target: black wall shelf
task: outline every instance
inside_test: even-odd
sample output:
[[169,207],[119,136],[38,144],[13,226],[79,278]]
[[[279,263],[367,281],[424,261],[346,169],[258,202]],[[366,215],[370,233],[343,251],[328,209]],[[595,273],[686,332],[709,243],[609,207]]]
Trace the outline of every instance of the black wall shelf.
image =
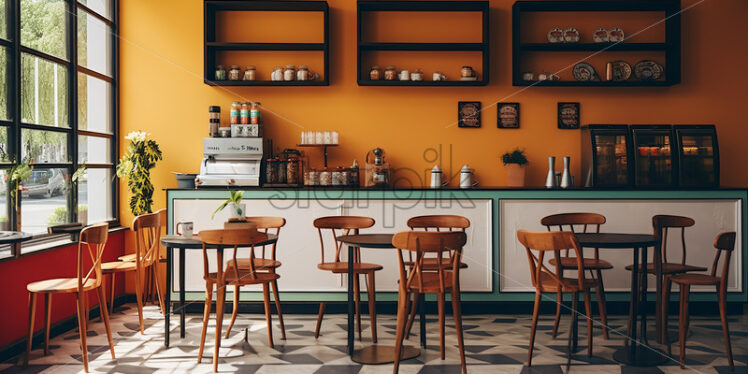
[[[671,86],[681,82],[681,35],[680,0],[654,0],[650,1],[634,0],[630,1],[516,1],[512,7],[513,32],[512,80],[514,86],[605,87],[654,87]],[[630,43],[625,41],[618,43],[524,43],[520,34],[522,14],[530,12],[662,12],[665,25],[665,41],[661,43]],[[632,79],[625,81],[526,81],[522,79],[522,59],[527,53],[562,52],[597,52],[604,53],[608,51],[647,51],[664,52],[665,61],[660,61],[664,67],[664,79],[652,81],[643,81]]]
[[[206,0],[204,4],[204,83],[213,86],[329,86],[329,8],[326,1],[222,1]],[[216,14],[220,11],[288,11],[323,12],[324,43],[256,43],[224,42],[216,40]],[[271,81],[267,80],[245,81],[214,80],[215,70],[218,53],[224,51],[319,51],[323,53],[323,79],[314,81]]]
[[[451,86],[483,86],[489,83],[489,1],[359,1],[357,8],[357,81],[359,86],[415,86],[428,87]],[[363,15],[367,12],[380,12],[382,11],[403,11],[422,12],[441,11],[464,12],[481,12],[482,20],[482,39],[480,43],[380,43],[363,41]],[[422,51],[467,52],[481,52],[482,64],[480,80],[472,81],[453,80],[449,81],[433,81],[429,80],[417,81],[399,81],[371,80],[364,78],[365,69],[362,65],[364,53],[372,51],[407,51],[411,52]],[[430,74],[425,74],[424,79],[430,78]]]

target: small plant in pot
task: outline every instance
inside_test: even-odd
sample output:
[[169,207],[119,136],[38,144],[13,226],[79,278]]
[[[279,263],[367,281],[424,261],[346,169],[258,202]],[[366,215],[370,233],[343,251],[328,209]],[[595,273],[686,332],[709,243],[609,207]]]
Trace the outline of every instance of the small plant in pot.
[[507,152],[502,155],[502,160],[506,169],[507,179],[507,185],[511,187],[524,187],[525,183],[526,166],[528,162],[523,150],[517,148],[511,152]]
[[242,204],[241,202],[243,195],[243,191],[230,191],[230,197],[220,205],[217,208],[213,213],[211,218],[213,219],[217,213],[228,207],[230,208],[230,213],[231,215],[229,220],[241,220],[245,219],[246,204]]

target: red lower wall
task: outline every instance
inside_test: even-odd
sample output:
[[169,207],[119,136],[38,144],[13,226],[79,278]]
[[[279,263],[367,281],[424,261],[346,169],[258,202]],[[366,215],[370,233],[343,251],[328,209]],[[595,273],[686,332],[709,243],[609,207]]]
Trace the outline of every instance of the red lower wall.
[[[2,303],[0,310],[0,348],[14,341],[26,336],[28,327],[28,310],[29,294],[25,287],[28,283],[40,280],[65,277],[75,277],[77,253],[77,244],[23,257],[18,259],[0,262],[0,279]],[[75,300],[73,294],[57,294],[52,297],[52,307],[51,324],[55,323],[75,315]],[[117,232],[109,235],[108,243],[104,253],[103,261],[113,261],[124,253],[124,232]],[[41,330],[44,326],[44,299],[40,295],[37,299],[35,330]],[[116,295],[121,295],[124,291],[124,277],[118,277],[115,291]],[[89,298],[91,307],[99,304],[95,293],[90,293]],[[106,296],[110,297],[109,278],[105,279],[107,289]]]

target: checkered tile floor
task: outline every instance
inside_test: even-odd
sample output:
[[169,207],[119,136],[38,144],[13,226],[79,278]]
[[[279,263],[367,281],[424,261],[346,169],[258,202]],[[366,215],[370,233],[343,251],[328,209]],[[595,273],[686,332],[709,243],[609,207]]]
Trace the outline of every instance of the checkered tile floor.
[[[315,340],[313,334],[316,316],[287,314],[285,318],[288,340],[282,341],[276,324],[274,328],[275,349],[268,348],[264,315],[240,315],[229,339],[223,339],[218,372],[258,373],[280,373],[351,374],[392,373],[392,365],[358,365],[345,354],[346,320],[344,315],[326,315],[320,338]],[[96,320],[90,324],[88,344],[91,372],[152,373],[211,372],[214,320],[211,320],[203,364],[196,363],[201,324],[200,315],[188,315],[186,339],[178,338],[178,318],[172,318],[171,348],[163,346],[163,319],[154,305],[146,307],[147,329],[144,336],[138,333],[137,313],[134,304],[116,308],[111,318],[117,359],[110,359],[103,323]],[[566,331],[569,316],[562,318],[560,336],[553,340],[550,334],[553,316],[543,316],[540,322],[532,368],[525,367],[530,321],[529,315],[464,316],[464,326],[468,373],[566,373]],[[728,373],[719,318],[692,318],[688,344],[687,370],[681,370],[676,355],[663,366],[651,368],[637,368],[618,365],[612,358],[613,352],[622,345],[625,331],[625,317],[611,317],[611,325],[615,330],[608,341],[603,340],[600,329],[596,330],[592,358],[586,355],[586,324],[580,324],[580,351],[572,357],[571,373]],[[55,373],[82,372],[77,330],[51,340],[51,354],[45,357],[39,347],[32,351],[30,365],[25,369],[16,365],[17,359],[0,364],[0,373],[28,372],[33,373]],[[459,358],[453,322],[448,315],[446,335],[446,360],[440,361],[437,324],[432,318],[428,328],[429,346],[419,357],[403,362],[400,372],[404,374],[459,373]],[[748,315],[730,317],[732,344],[736,367],[734,373],[748,373]],[[395,316],[379,315],[378,320],[380,344],[394,344]],[[364,340],[355,344],[371,344],[368,323],[364,323]],[[407,344],[418,345],[419,339],[414,325],[414,334]],[[671,322],[671,333],[677,332],[675,317]],[[678,353],[678,342],[672,344],[673,353]],[[245,329],[249,330],[248,343],[244,341]]]

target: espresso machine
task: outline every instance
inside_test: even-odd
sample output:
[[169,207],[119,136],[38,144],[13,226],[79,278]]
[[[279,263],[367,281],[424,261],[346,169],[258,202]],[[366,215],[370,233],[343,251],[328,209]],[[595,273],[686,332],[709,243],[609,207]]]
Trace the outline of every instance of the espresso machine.
[[200,173],[195,179],[195,187],[220,186],[259,186],[263,156],[263,138],[203,138],[203,149],[204,157],[201,164]]

